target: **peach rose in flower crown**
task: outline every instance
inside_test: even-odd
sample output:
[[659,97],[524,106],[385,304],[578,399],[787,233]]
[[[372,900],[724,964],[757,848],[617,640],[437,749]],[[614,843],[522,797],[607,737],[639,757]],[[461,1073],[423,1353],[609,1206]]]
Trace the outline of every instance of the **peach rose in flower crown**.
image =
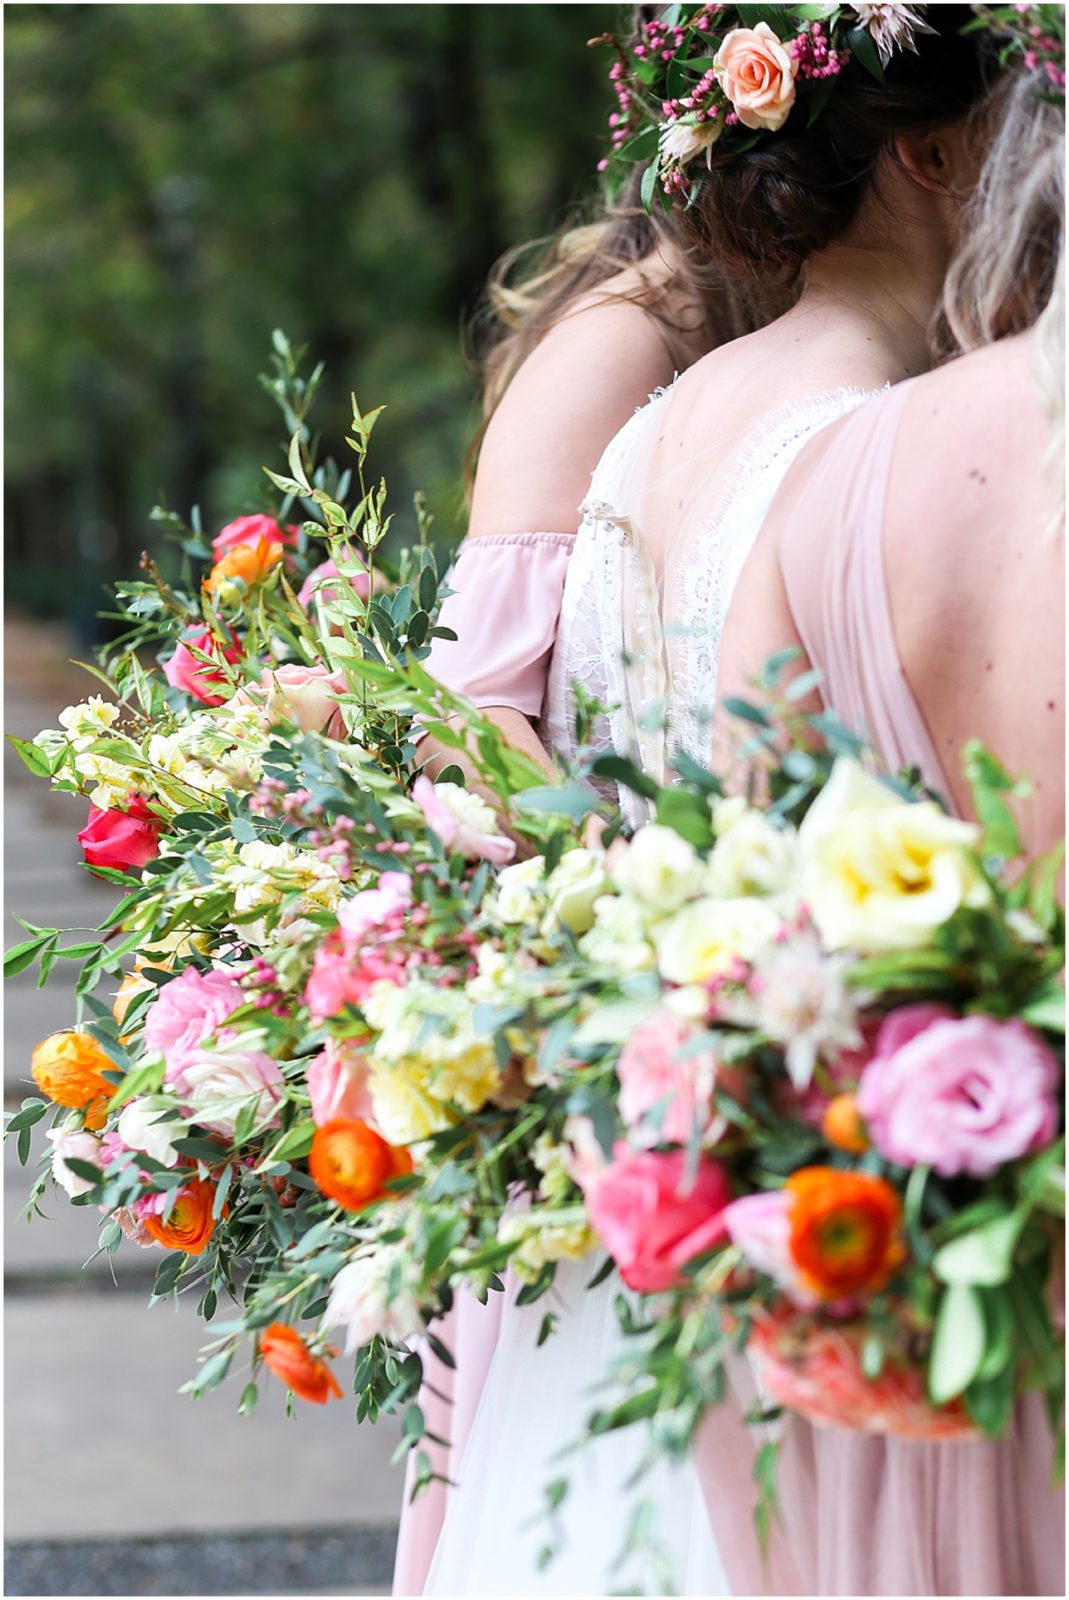
[[741,123],[750,129],[775,131],[782,127],[795,101],[795,76],[798,69],[797,63],[769,25],[762,21],[753,28],[736,28],[726,35],[714,59],[713,70]]

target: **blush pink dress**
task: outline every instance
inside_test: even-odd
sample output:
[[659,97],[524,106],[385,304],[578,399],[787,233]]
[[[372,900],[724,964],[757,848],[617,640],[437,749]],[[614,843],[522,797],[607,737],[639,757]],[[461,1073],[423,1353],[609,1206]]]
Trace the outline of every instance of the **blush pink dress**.
[[[920,1443],[792,1422],[786,1431],[781,1474],[782,1532],[798,1567],[803,1593],[821,1595],[1062,1595],[1065,1591],[1063,1493],[1052,1486],[1053,1442],[1041,1402],[1033,1395],[1020,1404],[1011,1432],[999,1442]],[[890,765],[918,764],[930,785],[945,796],[950,791],[922,713],[902,668],[895,639],[884,566],[884,516],[901,418],[916,388],[916,379],[877,398],[844,422],[800,493],[781,538],[781,569],[794,620],[812,665],[823,673],[822,695],[852,730],[867,736]]]

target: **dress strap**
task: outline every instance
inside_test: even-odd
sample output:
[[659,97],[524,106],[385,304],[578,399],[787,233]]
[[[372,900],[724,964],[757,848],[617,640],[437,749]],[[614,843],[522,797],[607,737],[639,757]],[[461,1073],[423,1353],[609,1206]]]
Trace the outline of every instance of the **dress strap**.
[[467,538],[461,545],[448,579],[453,592],[444,600],[438,623],[456,633],[456,640],[435,639],[425,665],[432,678],[481,707],[500,706],[511,708],[534,720],[540,715],[545,694],[549,660],[556,637],[567,567],[577,534],[556,532],[527,532]]

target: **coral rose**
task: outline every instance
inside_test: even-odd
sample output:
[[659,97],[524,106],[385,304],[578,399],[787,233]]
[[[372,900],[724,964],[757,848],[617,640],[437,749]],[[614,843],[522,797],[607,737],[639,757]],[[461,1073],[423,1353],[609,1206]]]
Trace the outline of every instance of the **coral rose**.
[[294,545],[300,529],[293,525],[281,526],[275,518],[262,514],[241,516],[225,525],[212,541],[212,549],[217,561],[230,551],[243,545],[254,545],[261,539],[269,544]]
[[212,1212],[217,1186],[206,1180],[194,1178],[178,1191],[178,1197],[167,1220],[159,1215],[144,1215],[141,1220],[146,1231],[152,1239],[169,1249],[179,1250],[191,1255],[203,1253],[214,1231],[215,1223]]
[[126,810],[91,807],[85,827],[77,835],[78,843],[82,846],[86,862],[91,868],[101,867],[124,871],[140,869],[159,854],[159,838],[164,827],[143,796],[132,792],[128,797]]
[[789,51],[766,22],[761,21],[753,28],[736,28],[726,35],[714,59],[713,70],[741,123],[752,129],[776,130],[782,127],[795,101],[795,76],[799,67]]
[[232,664],[242,659],[243,651],[236,637],[232,632],[233,644],[222,649],[211,628],[206,626],[192,631],[179,641],[173,654],[164,664],[163,671],[168,683],[190,695],[205,706],[216,706],[224,703],[224,696],[215,693],[208,684],[226,684],[225,674],[193,655],[194,648],[203,655]]
[[309,1173],[321,1191],[345,1209],[356,1211],[388,1196],[386,1185],[391,1179],[411,1173],[414,1164],[406,1151],[392,1146],[360,1118],[338,1117],[316,1129],[308,1159]]
[[283,545],[259,535],[253,542],[241,543],[229,548],[215,564],[203,584],[207,594],[223,598],[237,592],[225,587],[238,578],[250,589],[265,579],[282,562]]
[[756,1319],[747,1345],[762,1391],[776,1404],[782,1405],[815,1423],[932,1442],[977,1438],[977,1431],[960,1400],[943,1407],[934,1406],[926,1399],[926,1375],[922,1367],[909,1365],[890,1352],[881,1375],[871,1379],[863,1373],[860,1351],[868,1330],[865,1326],[824,1327],[804,1317],[778,1315]]
[[324,1404],[332,1397],[343,1398],[343,1392],[329,1366],[321,1359],[313,1356],[305,1341],[295,1329],[285,1324],[274,1322],[260,1335],[259,1350],[265,1366],[299,1398],[311,1403]]
[[621,1142],[615,1148],[613,1160],[600,1172],[586,1192],[587,1211],[591,1223],[619,1267],[623,1281],[638,1292],[657,1293],[684,1285],[682,1269],[687,1262],[722,1243],[727,1238],[722,1214],[730,1196],[727,1172],[711,1158],[700,1158],[693,1181],[688,1177],[688,1153],[681,1150],[666,1153],[634,1152]]
[[846,1172],[830,1167],[809,1167],[797,1171],[786,1181],[785,1190],[792,1198],[790,1214],[790,1253],[804,1288],[822,1300],[835,1301],[881,1289],[905,1256],[900,1233],[902,1208],[898,1194],[885,1179],[870,1174]]
[[33,1052],[31,1065],[32,1075],[39,1089],[56,1104],[72,1109],[85,1111],[87,1126],[92,1129],[100,1128],[105,1120],[107,1103],[115,1092],[115,1086],[102,1075],[117,1068],[92,1036],[83,1032],[69,1031],[54,1033],[41,1042]]

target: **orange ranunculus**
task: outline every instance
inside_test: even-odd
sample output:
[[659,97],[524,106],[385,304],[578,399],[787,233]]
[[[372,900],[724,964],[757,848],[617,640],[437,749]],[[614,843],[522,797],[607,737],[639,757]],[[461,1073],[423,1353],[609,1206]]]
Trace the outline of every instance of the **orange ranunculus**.
[[281,560],[283,555],[283,546],[261,534],[252,542],[238,544],[225,552],[212,568],[203,585],[209,594],[213,594],[218,584],[234,578],[241,578],[250,589],[265,578]]
[[393,1148],[361,1118],[335,1118],[316,1129],[309,1156],[309,1172],[321,1191],[347,1210],[359,1210],[386,1195],[385,1185],[390,1179],[412,1172],[412,1161],[406,1150]]
[[332,1397],[343,1398],[342,1390],[329,1366],[323,1360],[312,1355],[305,1341],[295,1329],[283,1323],[274,1322],[260,1335],[259,1352],[267,1368],[301,1399],[323,1405]]
[[858,1109],[856,1097],[853,1093],[843,1092],[831,1099],[823,1113],[821,1127],[824,1137],[832,1146],[852,1154],[860,1154],[869,1148],[869,1141]]
[[[135,999],[141,994],[155,989],[155,984],[137,969],[124,975],[120,987],[115,996],[112,1011],[117,1025],[121,1028],[125,1020],[126,1015]],[[131,1036],[120,1034],[120,1042],[125,1043]]]
[[72,1109],[85,1110],[87,1127],[97,1129],[104,1125],[107,1103],[115,1092],[116,1085],[104,1078],[103,1072],[117,1070],[114,1064],[92,1036],[84,1032],[68,1031],[54,1033],[41,1042],[33,1052],[31,1064],[32,1075],[39,1089],[56,1104]]
[[886,1179],[868,1174],[848,1172],[829,1167],[809,1167],[795,1172],[784,1186],[794,1196],[790,1212],[790,1252],[805,1288],[823,1299],[834,1300],[880,1289],[905,1256],[900,1235],[901,1201]]
[[215,1223],[212,1212],[216,1189],[214,1183],[194,1177],[181,1191],[167,1221],[158,1216],[147,1216],[143,1218],[144,1227],[151,1237],[167,1248],[181,1250],[189,1254],[203,1253],[214,1231]]

